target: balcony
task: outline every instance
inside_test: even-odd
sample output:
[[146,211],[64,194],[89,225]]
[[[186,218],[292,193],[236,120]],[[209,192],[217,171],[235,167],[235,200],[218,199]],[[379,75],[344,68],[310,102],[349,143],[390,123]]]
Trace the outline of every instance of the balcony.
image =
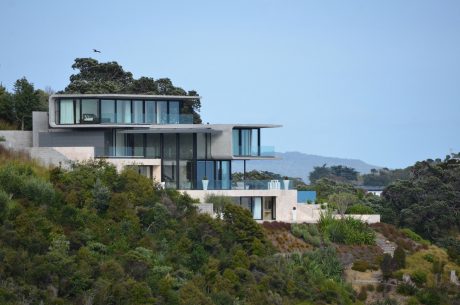
[[[289,180],[287,186],[285,180],[248,180],[238,181],[212,180],[208,180],[207,190],[290,190],[295,189],[293,185],[293,181]],[[200,190],[204,189],[202,181],[198,181],[198,185],[197,189]]]

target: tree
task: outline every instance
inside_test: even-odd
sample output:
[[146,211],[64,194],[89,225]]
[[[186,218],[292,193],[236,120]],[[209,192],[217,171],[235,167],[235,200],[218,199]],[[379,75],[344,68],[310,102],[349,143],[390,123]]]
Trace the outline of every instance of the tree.
[[333,194],[329,196],[329,202],[333,204],[337,207],[337,209],[340,214],[342,219],[344,219],[344,217],[345,213],[349,206],[350,206],[357,201],[357,199],[355,195],[348,193],[336,193],[338,194]]
[[[172,82],[169,78],[162,78],[155,80],[150,77],[142,77],[135,79],[132,73],[124,70],[122,66],[115,61],[103,63],[91,58],[77,58],[71,68],[80,72],[70,76],[70,84],[64,89],[63,93],[79,93],[83,94],[92,93],[114,93],[137,94],[166,95],[189,96],[198,96],[197,91],[186,91],[179,87],[174,86]],[[194,118],[194,123],[201,123],[201,119],[199,113],[201,106],[200,98],[185,101],[182,109],[183,113],[192,113]]]
[[[393,271],[393,269],[392,258],[390,254],[386,253],[385,253],[381,262],[380,265],[384,282],[386,283],[391,276]],[[386,286],[383,289],[383,295],[385,295]]]
[[12,96],[6,89],[6,88],[1,85],[0,86],[0,120],[10,124],[15,122],[14,109],[13,100]]
[[320,167],[318,166],[313,168],[315,169],[311,172],[310,171],[309,177],[310,183],[316,184],[315,183],[316,181],[322,178],[329,178],[331,174],[331,171],[329,167],[326,167],[326,164],[322,164],[324,165]]
[[399,246],[396,247],[393,257],[393,266],[395,270],[399,270],[400,269],[405,268],[406,262],[406,256],[403,247]]
[[17,80],[14,86],[14,93],[13,97],[15,118],[19,126],[21,126],[21,130],[30,129],[32,128],[32,112],[35,111],[40,110],[40,100],[39,96],[32,83],[29,83],[25,77],[21,79]]

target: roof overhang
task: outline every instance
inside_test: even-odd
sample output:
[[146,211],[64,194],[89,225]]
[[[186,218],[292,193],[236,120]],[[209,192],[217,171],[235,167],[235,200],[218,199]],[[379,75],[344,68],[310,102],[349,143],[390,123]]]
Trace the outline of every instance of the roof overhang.
[[54,94],[50,96],[50,100],[58,98],[102,98],[125,99],[141,99],[164,100],[192,100],[201,99],[201,96],[188,96],[166,95],[156,95],[134,94],[118,94],[114,93],[106,94],[75,94],[70,93],[66,94]]
[[175,128],[172,127],[168,128],[156,128],[134,129],[128,129],[117,131],[118,133],[125,134],[145,134],[168,133],[182,133],[180,134],[189,133],[201,133],[214,134],[221,133],[222,131],[209,128],[191,127],[187,127]]

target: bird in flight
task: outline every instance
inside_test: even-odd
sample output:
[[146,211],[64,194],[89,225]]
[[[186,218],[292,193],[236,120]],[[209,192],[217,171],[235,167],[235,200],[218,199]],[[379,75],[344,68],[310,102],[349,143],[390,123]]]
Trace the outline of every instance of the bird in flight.
[[101,53],[102,52],[96,49],[93,49],[93,52],[97,53]]

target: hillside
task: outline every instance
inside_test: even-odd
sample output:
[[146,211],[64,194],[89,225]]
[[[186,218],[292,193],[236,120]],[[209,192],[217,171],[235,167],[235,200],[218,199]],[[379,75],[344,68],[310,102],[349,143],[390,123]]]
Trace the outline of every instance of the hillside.
[[[301,177],[305,182],[309,181],[308,176],[315,166],[321,166],[325,164],[329,166],[336,165],[341,165],[353,168],[362,173],[369,173],[372,168],[378,169],[382,167],[369,164],[357,159],[347,159],[343,158],[327,157],[296,152],[288,152],[284,153],[276,153],[276,157],[281,158],[278,160],[273,160],[269,161],[261,160],[254,160],[247,162],[247,170],[255,170],[268,171],[291,177]],[[233,166],[233,171],[243,171],[242,164],[237,165]]]
[[58,168],[49,170],[20,155],[12,155],[0,147],[0,304],[10,305],[23,304],[127,305],[136,304],[169,304],[173,305],[204,304],[271,304],[359,304],[351,287],[341,280],[341,268],[333,250],[317,249],[307,254],[292,256],[280,256],[267,237],[262,227],[255,222],[247,209],[231,204],[223,207],[223,219],[216,219],[196,212],[193,199],[174,190],[165,190],[155,187],[150,180],[129,169],[119,173],[108,163],[95,161],[76,165],[69,171]]

